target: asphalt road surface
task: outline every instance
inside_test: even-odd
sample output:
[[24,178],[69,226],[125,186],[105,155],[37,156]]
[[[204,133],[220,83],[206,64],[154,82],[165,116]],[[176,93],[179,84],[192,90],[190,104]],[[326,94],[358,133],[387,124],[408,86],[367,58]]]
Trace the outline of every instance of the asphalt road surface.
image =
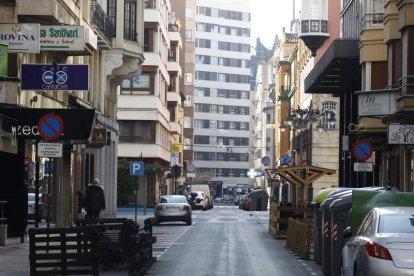
[[206,211],[197,210],[193,211],[193,224],[188,226],[181,222],[173,223],[163,223],[159,226],[154,226],[154,234],[158,240],[154,247],[154,254],[158,257],[157,261],[146,274],[150,276],[161,275],[193,275],[201,276],[206,275],[249,275],[256,276],[273,275],[290,276],[323,275],[320,266],[311,260],[302,260],[285,248],[285,240],[275,240],[268,232],[268,226],[269,212],[254,212],[244,211],[231,204],[219,207],[217,203],[214,209]]

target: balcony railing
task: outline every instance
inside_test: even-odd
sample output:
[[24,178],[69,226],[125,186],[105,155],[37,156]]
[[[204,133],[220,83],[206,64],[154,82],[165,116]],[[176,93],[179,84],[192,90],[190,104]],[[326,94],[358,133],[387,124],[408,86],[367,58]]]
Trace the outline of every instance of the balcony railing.
[[115,34],[114,26],[109,17],[102,8],[97,2],[96,0],[91,0],[91,20],[94,25],[98,28],[101,33],[107,40],[110,44],[112,42],[112,38],[116,35]]
[[381,25],[383,24],[384,17],[384,13],[372,13],[370,14],[365,14],[362,19],[361,21],[361,25],[362,29],[369,27]]
[[326,20],[301,20],[301,33],[305,34],[306,33],[327,33],[328,31],[328,25]]

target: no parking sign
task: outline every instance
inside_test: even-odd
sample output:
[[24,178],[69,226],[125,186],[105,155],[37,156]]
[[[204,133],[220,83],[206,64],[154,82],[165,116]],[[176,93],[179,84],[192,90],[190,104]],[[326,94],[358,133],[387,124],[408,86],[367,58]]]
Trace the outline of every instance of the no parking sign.
[[63,121],[60,117],[55,114],[51,113],[45,115],[39,120],[38,125],[38,130],[39,134],[43,139],[48,140],[54,140],[60,137],[60,136],[63,132],[64,124],[63,126]]
[[364,161],[370,158],[371,157],[373,152],[372,147],[370,143],[366,141],[359,141],[353,145],[353,152],[354,156],[357,160]]

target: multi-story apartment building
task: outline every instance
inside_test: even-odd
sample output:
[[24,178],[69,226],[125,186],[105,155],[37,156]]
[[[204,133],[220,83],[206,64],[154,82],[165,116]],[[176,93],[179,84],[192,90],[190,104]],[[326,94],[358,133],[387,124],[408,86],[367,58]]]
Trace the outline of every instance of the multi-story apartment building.
[[[146,170],[145,176],[146,180],[138,191],[138,202],[147,204],[149,206],[154,204],[162,193],[168,193],[173,194],[177,192],[179,175],[173,181],[167,180],[166,173],[170,170],[171,148],[181,143],[181,137],[183,120],[182,115],[182,97],[180,90],[181,69],[179,61],[182,42],[179,32],[179,23],[171,10],[170,1],[158,0],[146,0],[144,14],[144,55],[145,59],[141,74],[132,75],[128,78],[123,79],[118,97],[118,120],[120,132],[120,137],[118,154],[119,158],[144,161]],[[182,154],[180,160],[177,164],[182,162]],[[176,153],[180,152],[179,148]]]
[[[14,183],[3,188],[0,199],[8,202],[4,211],[7,218],[10,233],[20,235],[26,230],[27,216],[27,192],[34,187],[34,191],[48,196],[52,208],[50,213],[51,221],[60,227],[71,226],[77,217],[78,211],[76,192],[83,190],[94,178],[98,177],[104,188],[107,205],[103,216],[114,216],[116,212],[118,125],[116,119],[117,87],[121,79],[131,74],[140,74],[143,57],[142,41],[143,27],[143,1],[105,1],[101,0],[73,1],[58,1],[42,0],[33,2],[18,1],[1,1],[0,27],[3,38],[8,36],[8,41],[0,41],[9,45],[9,71],[2,75],[3,87],[0,114],[17,121],[1,129],[17,137],[17,148],[13,138],[10,143],[11,147],[0,153],[1,170],[4,183]],[[42,150],[38,143],[52,143],[56,150],[53,154]],[[53,130],[48,136],[43,128],[43,124]],[[49,119],[56,123],[55,127],[49,124]],[[12,39],[29,38],[18,42]],[[16,45],[24,46],[19,49]]]
[[275,92],[274,87],[275,83],[274,66],[274,55],[279,43],[277,35],[272,48],[268,49],[261,43],[260,38],[257,38],[255,48],[255,55],[251,57],[252,75],[251,84],[253,93],[249,111],[252,115],[252,122],[250,136],[252,146],[249,157],[251,166],[254,170],[254,174],[251,179],[255,180],[252,186],[268,187],[267,175],[264,169],[274,168],[275,164],[274,152],[275,144]]
[[[186,177],[186,183],[191,183],[193,179],[194,168],[193,164],[194,156],[193,146],[194,138],[193,119],[194,121],[194,83],[195,61],[195,34],[196,26],[195,22],[196,8],[196,0],[171,0],[173,9],[180,21],[182,26],[180,30],[181,36],[184,40],[183,42],[182,53],[180,56],[180,63],[182,70],[182,76],[180,86],[185,98],[183,108],[184,106],[184,124],[182,145],[183,153],[183,176]],[[186,174],[190,172],[190,177]]]
[[239,184],[247,185],[249,137],[249,103],[250,81],[250,13],[248,5],[242,1],[197,0],[196,27],[196,63],[194,83],[195,87],[194,140],[194,163],[197,174],[205,174],[210,175],[210,181],[223,181],[223,190],[230,190]]

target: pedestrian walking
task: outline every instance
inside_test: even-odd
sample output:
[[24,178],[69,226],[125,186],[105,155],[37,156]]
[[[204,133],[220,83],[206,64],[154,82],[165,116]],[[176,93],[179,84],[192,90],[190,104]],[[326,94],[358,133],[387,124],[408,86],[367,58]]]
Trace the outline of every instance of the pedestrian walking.
[[105,199],[102,185],[100,185],[99,179],[95,178],[88,186],[85,193],[84,203],[85,209],[86,207],[87,217],[89,219],[98,219],[100,211],[105,210]]

